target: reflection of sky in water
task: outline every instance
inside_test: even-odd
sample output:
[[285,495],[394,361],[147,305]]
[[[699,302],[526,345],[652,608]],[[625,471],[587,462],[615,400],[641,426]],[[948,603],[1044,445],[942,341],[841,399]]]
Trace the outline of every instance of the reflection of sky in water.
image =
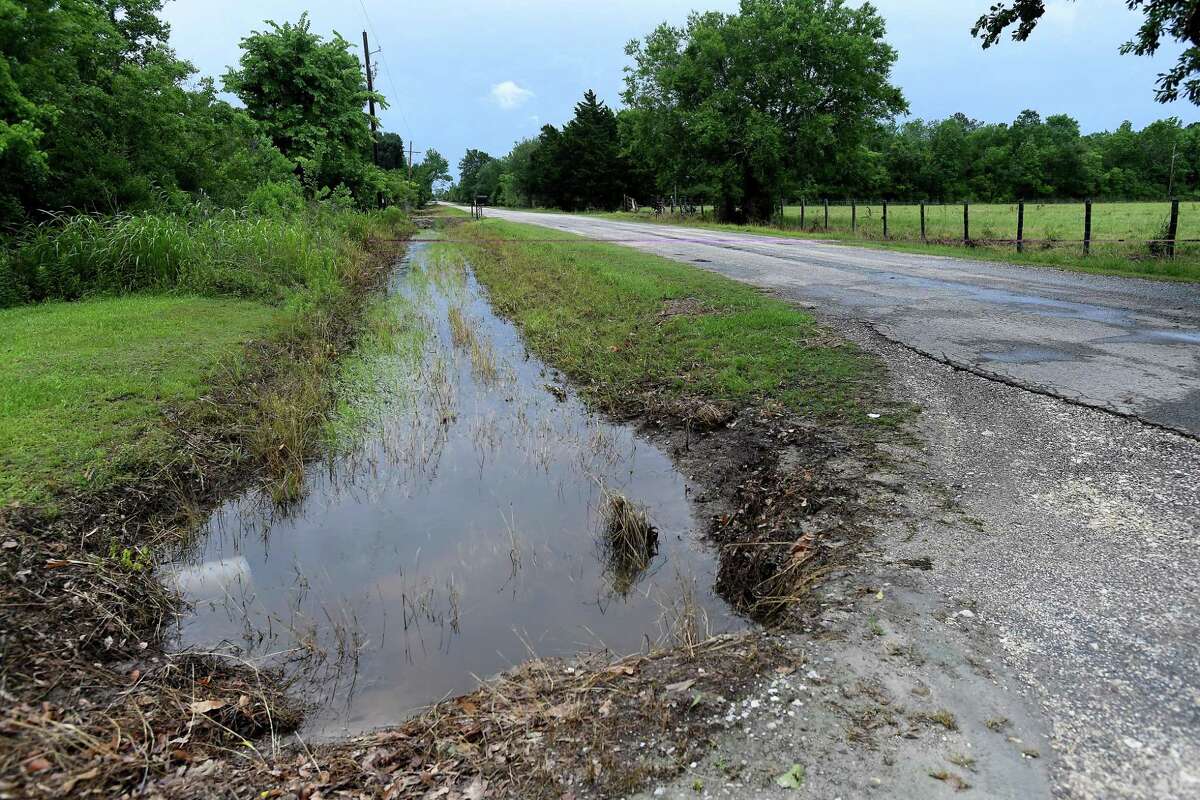
[[[584,648],[631,652],[660,637],[661,602],[680,593],[680,580],[693,581],[715,632],[736,625],[721,602],[711,594],[713,559],[698,543],[684,481],[665,454],[627,429],[590,416],[573,396],[560,403],[546,387],[554,378],[539,361],[527,356],[515,328],[493,314],[474,280],[449,264],[435,265],[424,245],[413,245],[408,272],[399,273],[393,289],[419,307],[432,329],[415,381],[422,390],[415,399],[396,401],[363,444],[333,465],[315,465],[308,474],[308,500],[288,517],[271,520],[257,497],[244,496],[219,509],[180,578],[186,594],[197,602],[196,613],[181,622],[183,645],[210,649],[228,641],[256,657],[290,650],[309,639],[330,656],[306,675],[330,701],[309,717],[308,732],[326,736],[396,722],[407,712],[517,663],[530,655],[570,655]],[[648,572],[625,597],[614,596],[596,545],[602,484],[648,506],[659,533],[659,554]],[[453,348],[448,314],[452,305],[461,308],[480,342],[475,361],[491,347],[499,379],[477,380],[469,343]],[[335,656],[358,651],[357,671],[352,658]]]

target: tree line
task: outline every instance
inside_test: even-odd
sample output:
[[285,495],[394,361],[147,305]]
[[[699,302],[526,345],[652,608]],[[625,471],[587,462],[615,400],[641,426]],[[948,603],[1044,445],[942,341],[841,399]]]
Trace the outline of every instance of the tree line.
[[460,178],[449,195],[460,202],[485,195],[492,204],[556,207],[569,210],[618,208],[626,196],[642,204],[673,197],[715,205],[719,217],[729,221],[768,218],[781,200],[803,198],[1001,202],[1022,199],[1156,199],[1200,196],[1200,124],[1183,125],[1178,118],[1161,119],[1137,131],[1128,121],[1113,131],[1085,135],[1072,117],[1024,111],[1012,123],[986,123],[958,114],[943,120],[897,120],[909,110],[901,91],[889,82],[896,53],[884,40],[885,22],[869,3],[855,9],[842,0],[743,0],[737,13],[693,13],[683,27],[661,25],[643,39],[629,43],[621,110],[614,111],[588,90],[564,127],[544,126],[537,138],[520,141],[502,158],[471,149],[460,163]]
[[[305,15],[295,23],[271,23],[241,40],[241,62],[222,77],[220,86],[241,100],[242,108],[219,99],[216,80],[200,76],[190,63],[177,57],[167,44],[169,28],[160,16],[163,0],[0,0],[0,235],[61,210],[110,212],[176,208],[200,200],[224,207],[280,205],[304,198],[341,194],[364,208],[383,202],[424,202],[437,181],[449,178],[447,161],[431,149],[409,178],[401,137],[393,133],[373,134],[365,106],[370,96],[363,71],[351,44],[336,34],[326,38],[313,32]],[[376,144],[380,155],[378,166],[371,160]],[[386,99],[376,92],[374,102],[385,107]]]

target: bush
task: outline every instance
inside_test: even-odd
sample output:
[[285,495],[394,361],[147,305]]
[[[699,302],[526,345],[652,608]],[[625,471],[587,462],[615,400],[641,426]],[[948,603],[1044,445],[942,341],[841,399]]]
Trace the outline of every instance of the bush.
[[338,292],[357,266],[359,248],[371,238],[400,235],[408,225],[406,216],[396,210],[365,214],[345,210],[345,198],[339,195],[290,213],[294,189],[284,184],[266,184],[256,200],[262,208],[274,208],[270,214],[252,216],[226,211],[212,213],[197,207],[184,214],[150,214],[103,217],[90,215],[60,216],[32,230],[0,265],[0,305],[43,300],[70,300],[89,295],[152,291],[242,296],[277,304],[286,302],[304,305]]
[[298,214],[304,210],[304,196],[297,181],[276,181],[261,184],[251,192],[247,200],[247,209],[250,214],[273,217],[286,217]]
[[5,308],[20,305],[28,301],[28,287],[18,274],[7,253],[0,249],[0,308]]

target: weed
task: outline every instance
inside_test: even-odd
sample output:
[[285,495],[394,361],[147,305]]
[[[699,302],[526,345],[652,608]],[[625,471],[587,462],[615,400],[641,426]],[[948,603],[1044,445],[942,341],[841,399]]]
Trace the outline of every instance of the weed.
[[926,712],[921,715],[921,719],[929,723],[939,725],[950,731],[954,731],[958,730],[958,724],[955,715],[950,711],[946,709],[941,709],[934,712]]
[[947,757],[947,760],[951,763],[968,770],[974,771],[976,763],[976,759],[966,754],[956,753]]
[[604,523],[604,535],[603,550],[618,593],[624,595],[648,567],[657,552],[658,533],[650,521],[646,509],[630,501],[623,495],[605,490],[603,491],[602,512]]

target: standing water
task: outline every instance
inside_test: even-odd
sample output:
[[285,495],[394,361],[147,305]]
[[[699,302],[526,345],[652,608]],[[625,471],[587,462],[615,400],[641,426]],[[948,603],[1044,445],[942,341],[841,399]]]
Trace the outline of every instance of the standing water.
[[[400,722],[413,711],[533,656],[566,656],[603,649],[620,656],[666,640],[681,615],[698,616],[715,633],[738,625],[724,604],[711,593],[714,558],[700,543],[685,480],[662,451],[628,427],[601,420],[555,380],[553,372],[526,351],[515,327],[496,316],[465,262],[415,242],[390,283],[389,306],[395,317],[396,345],[359,357],[348,366],[345,384],[350,398],[340,412],[340,455],[308,470],[304,502],[283,513],[252,492],[218,508],[200,535],[198,547],[171,569],[175,583],[195,607],[180,623],[181,647],[207,651],[220,649],[260,663],[282,663],[299,681],[313,707],[306,720],[306,733],[322,738]],[[613,557],[606,543],[607,509],[616,494],[645,509],[658,534],[656,552],[643,570]]]

